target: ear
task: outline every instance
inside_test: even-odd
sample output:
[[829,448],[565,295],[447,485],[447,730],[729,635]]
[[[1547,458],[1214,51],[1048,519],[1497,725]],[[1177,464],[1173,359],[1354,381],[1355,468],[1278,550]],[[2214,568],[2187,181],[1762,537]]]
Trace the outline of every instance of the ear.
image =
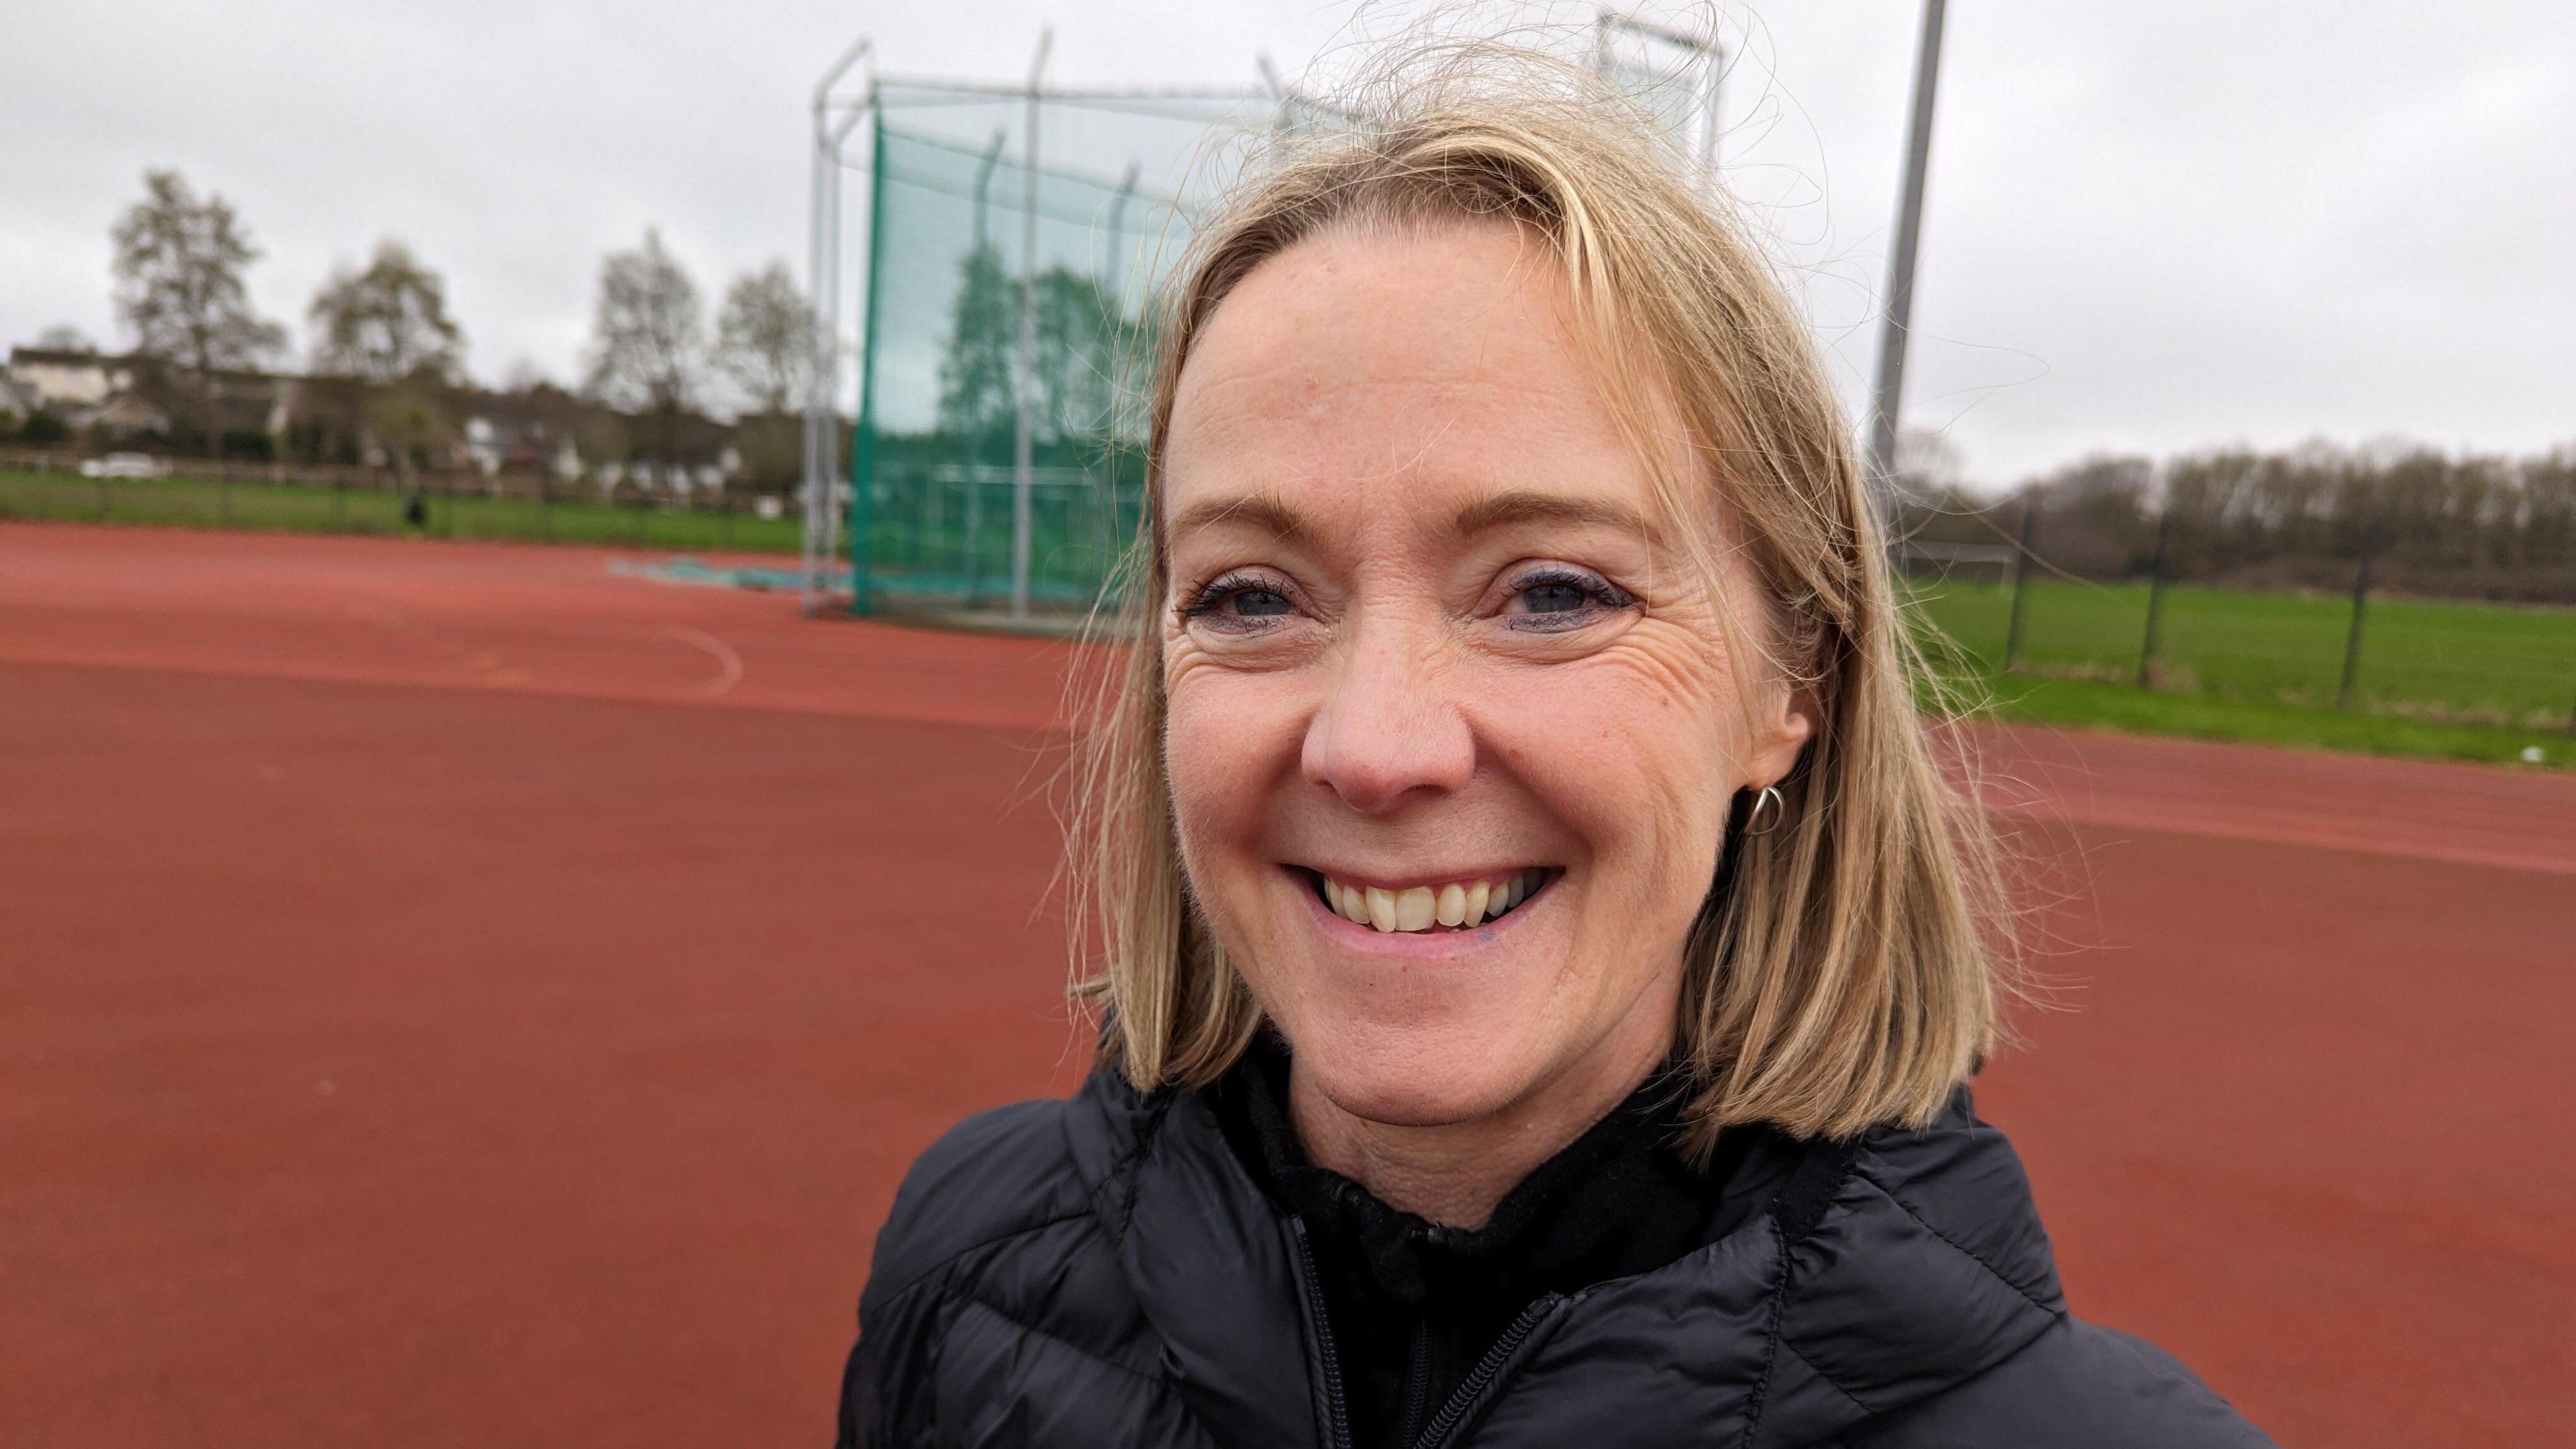
[[1779,683],[1770,691],[1755,721],[1755,730],[1746,761],[1749,788],[1757,790],[1776,783],[1791,773],[1808,742],[1814,738],[1821,725],[1821,711],[1816,692],[1811,686]]

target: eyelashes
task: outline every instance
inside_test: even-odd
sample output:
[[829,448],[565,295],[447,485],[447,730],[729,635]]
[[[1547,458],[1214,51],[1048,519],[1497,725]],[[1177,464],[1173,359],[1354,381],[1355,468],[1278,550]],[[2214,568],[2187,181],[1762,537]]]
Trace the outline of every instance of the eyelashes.
[[1270,628],[1297,608],[1292,587],[1283,581],[1252,571],[1230,572],[1201,586],[1177,609],[1184,622],[1198,622],[1233,632],[1256,632]]
[[[1572,631],[1637,606],[1637,597],[1588,569],[1553,563],[1532,567],[1512,578],[1494,620],[1515,631],[1549,633]],[[1175,609],[1183,626],[1195,624],[1237,634],[1261,633],[1283,625],[1306,608],[1294,584],[1263,569],[1231,570],[1195,588]]]
[[1540,632],[1559,632],[1587,625],[1605,614],[1624,610],[1636,604],[1635,597],[1592,572],[1561,565],[1542,565],[1512,580],[1512,594],[1501,615],[1509,627]]

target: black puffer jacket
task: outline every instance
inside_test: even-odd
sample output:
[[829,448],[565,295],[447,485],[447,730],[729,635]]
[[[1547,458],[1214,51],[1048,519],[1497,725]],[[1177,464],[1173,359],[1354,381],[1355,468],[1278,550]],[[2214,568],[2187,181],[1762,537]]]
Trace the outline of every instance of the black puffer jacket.
[[[1964,1090],[1940,1123],[1923,1132],[1874,1131],[1855,1145],[1809,1144],[1765,1213],[1667,1267],[1533,1302],[1431,1420],[1421,1446],[1842,1446],[1846,1449],[2253,1446],[2268,1443],[2177,1362],[2142,1342],[2070,1317],[2017,1157],[1998,1133],[1974,1119]],[[972,1117],[927,1151],[909,1174],[879,1239],[844,1388],[839,1444],[884,1449],[966,1446],[1224,1446],[1228,1449],[1338,1449],[1349,1442],[1340,1371],[1301,1222],[1272,1205],[1228,1144],[1207,1099],[1189,1092],[1145,1096],[1099,1075],[1074,1100],[1025,1103]]]

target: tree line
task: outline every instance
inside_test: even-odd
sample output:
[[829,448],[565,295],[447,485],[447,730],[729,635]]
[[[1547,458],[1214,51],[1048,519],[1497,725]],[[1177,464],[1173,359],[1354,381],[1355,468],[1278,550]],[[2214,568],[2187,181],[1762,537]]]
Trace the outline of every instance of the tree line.
[[[737,276],[709,319],[698,285],[651,228],[638,247],[605,256],[597,280],[590,340],[577,390],[562,389],[523,371],[506,391],[551,398],[567,418],[583,406],[624,416],[563,426],[598,460],[650,459],[673,465],[703,453],[723,411],[764,442],[795,444],[794,412],[817,369],[805,298],[783,260]],[[235,404],[289,354],[287,330],[251,305],[246,276],[263,254],[231,203],[219,193],[199,194],[179,171],[147,170],[143,195],[120,214],[111,230],[115,307],[133,337],[134,386],[169,423],[157,443],[180,453],[259,454],[277,451],[281,441]],[[427,461],[458,443],[467,406],[466,335],[450,309],[444,277],[399,239],[385,238],[362,266],[341,266],[322,282],[306,308],[308,392],[285,445],[315,461]],[[65,420],[38,415],[21,425],[31,441],[50,442],[69,431]],[[53,327],[37,344],[59,350],[96,350],[73,329]],[[766,457],[759,473],[792,478],[794,470]]]
[[2213,449],[2165,459],[2107,454],[2067,465],[1992,500],[1916,478],[1896,506],[1896,532],[1917,569],[1941,567],[1962,545],[2018,548],[2027,509],[2034,565],[2087,579],[2145,578],[2161,564],[2164,578],[2233,587],[2338,590],[2349,587],[2366,550],[2378,585],[2404,593],[2576,605],[2576,445],[2529,457],[2444,452],[2399,442],[2350,449],[2320,442],[2285,450]]

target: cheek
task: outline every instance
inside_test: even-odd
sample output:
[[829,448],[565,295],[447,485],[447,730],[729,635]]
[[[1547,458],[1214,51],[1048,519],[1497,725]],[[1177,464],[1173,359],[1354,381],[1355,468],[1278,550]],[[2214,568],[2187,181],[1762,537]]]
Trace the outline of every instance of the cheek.
[[[1255,839],[1286,760],[1293,767],[1299,737],[1297,704],[1276,676],[1254,676],[1191,665],[1186,659],[1166,672],[1165,766],[1184,863],[1203,887]],[[1214,892],[1201,890],[1214,903]]]
[[1576,666],[1553,671],[1520,693],[1508,716],[1515,721],[1509,753],[1528,779],[1548,781],[1545,790],[1591,842],[1612,893],[1663,894],[1712,873],[1724,818],[1740,773],[1743,725],[1722,677],[1687,651],[1686,641],[1648,639],[1628,643]]

